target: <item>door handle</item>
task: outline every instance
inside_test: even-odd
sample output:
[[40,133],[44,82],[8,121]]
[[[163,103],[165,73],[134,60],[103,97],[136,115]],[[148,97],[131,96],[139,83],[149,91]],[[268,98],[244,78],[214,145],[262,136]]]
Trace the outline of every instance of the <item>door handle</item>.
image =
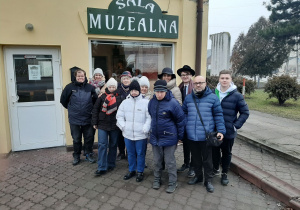
[[13,104],[17,102],[18,102],[19,98],[19,96],[17,94],[16,96],[12,96],[12,102]]

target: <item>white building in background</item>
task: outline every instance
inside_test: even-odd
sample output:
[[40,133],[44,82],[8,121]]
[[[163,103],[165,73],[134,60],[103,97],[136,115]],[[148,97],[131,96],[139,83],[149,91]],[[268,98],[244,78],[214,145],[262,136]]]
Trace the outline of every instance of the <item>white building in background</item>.
[[210,68],[211,70],[210,75],[218,75],[221,70],[228,69],[230,68],[230,45],[231,37],[229,33],[230,32],[221,32],[223,33],[219,33],[210,35],[210,38],[212,42],[211,49],[211,64]]

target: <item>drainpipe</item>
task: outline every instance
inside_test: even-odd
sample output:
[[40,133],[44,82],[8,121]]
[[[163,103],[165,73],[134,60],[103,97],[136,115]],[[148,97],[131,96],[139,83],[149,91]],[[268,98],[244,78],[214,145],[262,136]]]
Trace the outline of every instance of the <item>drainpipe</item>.
[[201,57],[202,39],[202,31],[203,13],[203,0],[197,0],[197,22],[196,39],[196,56],[195,61],[196,59],[195,68],[196,75],[200,75],[201,71]]

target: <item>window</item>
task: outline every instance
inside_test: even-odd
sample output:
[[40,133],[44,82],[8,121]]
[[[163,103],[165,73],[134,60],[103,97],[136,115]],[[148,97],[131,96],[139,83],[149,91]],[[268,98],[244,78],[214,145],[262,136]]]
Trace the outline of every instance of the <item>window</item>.
[[102,69],[105,75],[106,79],[114,76],[120,82],[119,76],[125,71],[130,71],[134,77],[140,74],[148,77],[151,83],[157,80],[157,75],[161,73],[162,69],[165,67],[172,67],[172,44],[155,43],[137,42],[121,42],[103,41],[91,40],[92,60],[92,69],[98,68]]

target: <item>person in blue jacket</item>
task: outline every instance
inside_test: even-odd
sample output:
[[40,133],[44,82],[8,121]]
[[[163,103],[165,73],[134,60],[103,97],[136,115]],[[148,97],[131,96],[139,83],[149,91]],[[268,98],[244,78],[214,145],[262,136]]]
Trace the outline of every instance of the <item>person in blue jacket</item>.
[[[193,185],[199,182],[203,182],[203,168],[204,170],[204,176],[205,180],[204,185],[207,191],[212,193],[215,190],[211,182],[212,180],[213,167],[212,162],[212,147],[208,146],[206,142],[206,136],[205,129],[207,133],[217,131],[217,135],[221,141],[226,131],[224,121],[221,104],[217,96],[206,86],[206,82],[205,78],[201,76],[195,77],[193,82],[194,86],[192,93],[186,96],[185,100],[182,107],[184,112],[186,115],[186,131],[189,144],[193,158],[194,168],[196,176],[189,181],[188,184]],[[196,104],[200,112],[204,125],[201,122],[199,115],[197,111]]]
[[84,138],[84,153],[86,156],[86,160],[92,163],[95,163],[95,160],[93,156],[94,132],[93,126],[91,124],[93,104],[94,104],[98,97],[93,86],[87,83],[86,72],[78,67],[74,67],[77,69],[74,74],[75,78],[72,82],[65,87],[61,95],[60,101],[64,108],[68,109],[68,115],[70,126],[71,133],[73,140],[73,147],[74,151],[73,156],[73,165],[76,165],[80,163],[80,156],[82,148],[82,134]]
[[[231,153],[235,138],[237,134],[237,129],[240,129],[246,121],[249,116],[249,109],[242,95],[237,90],[237,88],[232,81],[232,72],[228,70],[222,70],[219,74],[219,82],[216,89],[215,88],[215,93],[218,97],[221,103],[222,108],[225,122],[226,132],[223,142],[219,147],[213,147],[213,167],[214,165],[213,174],[215,176],[220,174],[219,166],[222,161],[222,167],[221,184],[225,186],[229,183],[227,175],[231,160],[232,153]],[[221,156],[220,151],[222,151],[222,159]]]
[[150,143],[152,146],[154,165],[154,181],[152,187],[154,189],[159,189],[161,185],[162,166],[163,158],[168,169],[169,181],[168,187],[166,190],[167,193],[172,193],[176,190],[177,184],[177,172],[175,155],[174,154],[177,147],[178,140],[180,140],[183,138],[185,122],[185,116],[179,103],[174,97],[171,92],[167,88],[167,82],[163,80],[157,80],[154,84],[154,90],[155,94],[148,104],[148,110],[152,120],[150,130]]

